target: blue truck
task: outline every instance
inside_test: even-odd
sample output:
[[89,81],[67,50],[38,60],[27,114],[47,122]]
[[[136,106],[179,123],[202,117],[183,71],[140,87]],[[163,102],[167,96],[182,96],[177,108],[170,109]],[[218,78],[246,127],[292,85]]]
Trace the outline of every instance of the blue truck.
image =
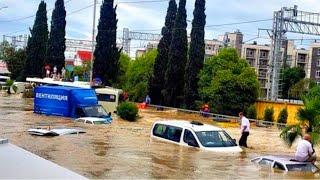
[[106,112],[102,106],[98,104],[98,100],[94,89],[80,88],[75,87],[59,86],[39,86],[34,88],[34,112],[40,114],[60,116],[73,118],[88,117],[101,118],[108,122],[112,122],[111,113]]

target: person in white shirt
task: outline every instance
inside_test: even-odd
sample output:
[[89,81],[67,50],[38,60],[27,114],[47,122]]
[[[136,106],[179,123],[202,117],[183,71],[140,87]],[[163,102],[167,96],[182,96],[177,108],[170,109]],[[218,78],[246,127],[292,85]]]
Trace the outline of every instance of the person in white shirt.
[[241,131],[241,137],[239,141],[239,146],[246,147],[246,148],[248,147],[247,144],[247,137],[249,136],[250,124],[249,120],[243,115],[243,112],[240,112],[239,114],[239,118],[241,123],[240,127]]
[[312,147],[311,140],[311,136],[309,134],[305,134],[303,138],[299,143],[297,147],[297,149],[295,155],[295,160],[302,162],[310,162],[315,163],[316,159],[316,156]]

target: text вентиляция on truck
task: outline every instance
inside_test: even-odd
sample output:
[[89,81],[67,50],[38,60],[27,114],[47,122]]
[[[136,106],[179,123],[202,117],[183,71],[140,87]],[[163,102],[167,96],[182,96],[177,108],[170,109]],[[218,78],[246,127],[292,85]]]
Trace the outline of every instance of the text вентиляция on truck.
[[60,116],[75,118],[84,117],[92,117],[105,119],[105,121],[112,122],[111,114],[106,112],[102,106],[98,104],[98,100],[94,89],[89,89],[72,87],[60,86],[40,86],[35,88],[34,93],[35,93],[34,106],[34,112],[40,114]]

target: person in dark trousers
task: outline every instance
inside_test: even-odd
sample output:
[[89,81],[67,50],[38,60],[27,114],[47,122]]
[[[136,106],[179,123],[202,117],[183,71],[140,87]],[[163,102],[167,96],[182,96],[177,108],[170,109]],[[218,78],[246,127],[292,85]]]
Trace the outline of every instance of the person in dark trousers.
[[240,112],[239,115],[239,119],[241,123],[240,127],[241,131],[241,137],[239,141],[239,146],[245,147],[248,148],[247,143],[247,137],[249,136],[250,124],[249,120],[243,115],[243,112]]

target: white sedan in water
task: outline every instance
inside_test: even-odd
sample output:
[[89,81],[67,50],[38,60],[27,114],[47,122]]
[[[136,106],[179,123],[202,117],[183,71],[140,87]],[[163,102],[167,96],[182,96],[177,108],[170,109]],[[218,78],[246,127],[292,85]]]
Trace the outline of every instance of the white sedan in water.
[[315,173],[315,172],[319,171],[319,168],[311,163],[312,162],[300,162],[293,160],[293,157],[287,156],[273,156],[269,155],[271,156],[261,156],[253,159],[250,161],[260,166],[265,166],[270,167],[276,169],[287,171],[296,171],[311,172]]
[[92,117],[83,117],[75,119],[75,122],[81,122],[87,124],[95,125],[106,124],[110,124],[110,121],[105,120],[107,119]]

